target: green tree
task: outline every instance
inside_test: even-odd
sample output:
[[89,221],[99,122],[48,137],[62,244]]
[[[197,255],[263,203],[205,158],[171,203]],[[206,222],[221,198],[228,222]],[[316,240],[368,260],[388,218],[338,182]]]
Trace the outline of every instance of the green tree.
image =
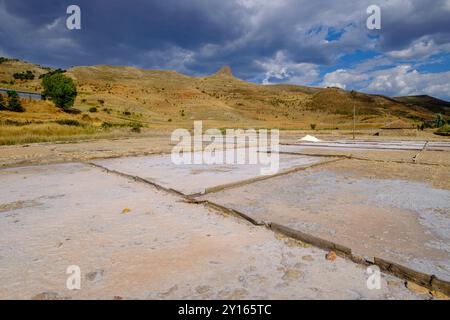
[[45,98],[49,98],[54,102],[56,106],[61,108],[65,110],[70,109],[73,105],[77,95],[77,92],[75,84],[72,79],[68,77],[63,74],[58,72],[53,74],[47,75],[42,78],[42,85],[44,89],[43,95]]
[[10,111],[19,112],[23,112],[24,110],[23,106],[21,104],[20,99],[16,91],[12,90],[8,91],[7,90],[8,98],[8,108]]
[[4,110],[8,109],[6,108],[6,104],[5,102],[2,94],[0,94],[0,110]]
[[439,128],[445,125],[445,120],[442,114],[441,115],[440,113],[436,115],[436,117],[435,124],[437,128]]

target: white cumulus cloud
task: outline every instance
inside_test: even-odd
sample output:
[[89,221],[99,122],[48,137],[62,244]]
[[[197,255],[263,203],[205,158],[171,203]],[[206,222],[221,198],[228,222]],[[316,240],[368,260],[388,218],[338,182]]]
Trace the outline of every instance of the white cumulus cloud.
[[338,69],[338,70],[328,73],[324,77],[321,86],[326,87],[336,87],[344,89],[348,89],[348,86],[351,85],[362,82],[368,79],[368,76],[354,71],[342,69]]
[[317,65],[309,63],[297,63],[290,61],[282,51],[278,51],[273,58],[262,61],[257,61],[257,64],[264,70],[265,76],[263,80],[263,84],[270,84],[274,80],[282,80],[285,82],[296,84],[301,84],[305,85],[313,83],[319,79],[319,73]]

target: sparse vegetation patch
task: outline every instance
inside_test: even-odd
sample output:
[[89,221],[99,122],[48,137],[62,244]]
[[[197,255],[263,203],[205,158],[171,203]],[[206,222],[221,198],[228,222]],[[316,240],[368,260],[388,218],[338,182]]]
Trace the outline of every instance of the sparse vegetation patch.
[[33,72],[29,70],[25,71],[27,72],[14,73],[13,76],[13,78],[17,80],[34,80],[35,78],[35,76]]

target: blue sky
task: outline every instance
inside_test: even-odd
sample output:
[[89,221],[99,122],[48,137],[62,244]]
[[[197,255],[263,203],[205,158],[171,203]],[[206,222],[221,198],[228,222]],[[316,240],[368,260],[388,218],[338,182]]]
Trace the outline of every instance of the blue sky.
[[[163,1],[149,0],[118,1],[114,0],[42,0],[38,1],[0,0],[0,56],[15,57],[44,65],[68,68],[75,65],[92,65],[99,64],[128,65],[146,68],[172,69],[190,75],[206,75],[214,72],[224,65],[232,66],[235,75],[245,80],[263,83],[288,83],[326,87],[333,86],[392,96],[426,94],[450,100],[450,0],[382,0],[378,1],[322,0],[311,1],[295,0],[167,0]],[[81,30],[67,30],[66,25],[66,9],[72,3],[81,7]],[[367,30],[367,7],[374,4],[381,8],[381,30]]]

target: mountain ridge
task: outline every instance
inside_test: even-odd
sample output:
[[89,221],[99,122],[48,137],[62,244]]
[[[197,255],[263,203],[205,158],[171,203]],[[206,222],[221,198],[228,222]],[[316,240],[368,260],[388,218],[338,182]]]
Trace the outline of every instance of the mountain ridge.
[[[76,81],[79,93],[74,107],[89,115],[89,109],[98,108],[95,117],[100,122],[127,121],[138,121],[160,125],[172,125],[186,123],[195,120],[204,120],[217,127],[226,126],[241,126],[295,128],[308,128],[314,124],[319,128],[340,129],[352,128],[353,108],[357,110],[358,126],[362,128],[378,128],[399,118],[414,124],[435,118],[436,109],[449,115],[448,110],[419,103],[416,97],[413,103],[399,97],[395,98],[335,88],[319,88],[288,84],[276,84],[266,85],[249,82],[236,78],[230,67],[224,66],[212,75],[201,77],[193,77],[171,70],[156,70],[125,66],[96,65],[72,67],[65,73]],[[14,72],[31,70],[37,75],[33,81],[15,81],[11,88],[38,92],[42,90],[38,76],[46,73],[51,69],[20,61],[8,61],[0,64],[0,82],[10,83]],[[436,102],[440,99],[434,98],[426,100]],[[122,116],[132,114],[137,116]]]

